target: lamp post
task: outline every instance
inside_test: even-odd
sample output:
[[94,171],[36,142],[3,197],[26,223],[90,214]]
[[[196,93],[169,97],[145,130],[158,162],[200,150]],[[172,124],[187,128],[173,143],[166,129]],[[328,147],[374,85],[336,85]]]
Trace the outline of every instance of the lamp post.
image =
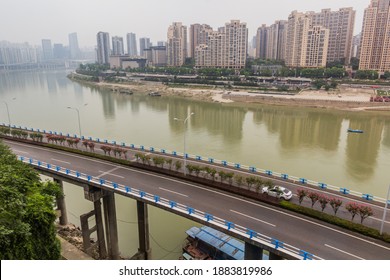
[[387,209],[389,202],[390,189],[390,185],[389,184],[388,192],[386,198],[386,200],[384,210],[383,216],[381,224],[380,233],[382,236],[384,224],[386,217]]
[[[8,119],[10,129],[11,127],[11,122],[9,110],[8,103],[6,101],[2,101],[5,105],[6,107]],[[15,98],[15,97],[11,99],[13,100],[17,99]]]
[[[80,116],[79,109],[75,107],[71,107],[69,106],[66,108],[76,110],[78,118],[79,132],[80,136],[79,134],[80,140],[82,136],[81,127]],[[87,104],[87,103],[83,105],[85,106],[89,104]]]
[[185,177],[186,175],[186,133],[187,129],[186,128],[186,124],[189,119],[195,113],[191,112],[184,120],[184,121],[180,119],[176,118],[174,118],[174,120],[179,121],[183,121],[184,127],[184,149],[183,153],[184,165],[184,171],[183,173]]

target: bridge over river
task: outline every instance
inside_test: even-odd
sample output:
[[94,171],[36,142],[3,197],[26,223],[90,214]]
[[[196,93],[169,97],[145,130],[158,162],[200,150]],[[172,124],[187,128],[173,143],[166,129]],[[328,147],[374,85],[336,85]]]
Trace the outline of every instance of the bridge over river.
[[[51,176],[59,182],[68,181],[84,187],[85,198],[94,203],[94,211],[84,216],[84,236],[86,240],[91,232],[96,229],[101,247],[107,249],[105,253],[111,258],[116,259],[120,257],[117,239],[115,198],[113,193],[137,200],[139,239],[139,251],[135,258],[148,259],[149,248],[148,231],[148,205],[154,206],[217,229],[245,242],[245,259],[260,259],[264,250],[268,251],[271,259],[390,259],[390,244],[376,240],[318,221],[284,210],[274,205],[212,188],[208,185],[189,180],[183,176],[169,176],[168,172],[156,172],[158,168],[137,168],[52,148],[43,143],[20,139],[16,141],[11,137],[3,135],[5,143],[11,147],[21,160],[33,166],[42,173]],[[246,170],[240,165],[229,166],[223,162],[217,163],[212,159],[202,160],[198,155],[193,158],[188,157],[188,163],[209,164],[250,175],[261,175],[293,188],[314,187],[302,177],[292,181],[290,176],[274,176],[266,172],[262,173],[253,167]],[[342,191],[332,193],[343,199],[349,199],[370,204],[374,208],[376,218],[367,219],[367,226],[379,228],[384,207],[383,200],[373,197],[368,194],[358,195],[351,195],[352,191],[346,190]],[[143,147],[133,147],[99,140],[85,139],[85,141],[94,141],[96,153],[99,145],[113,145],[132,150],[127,157],[127,161],[136,163],[133,154],[141,151],[146,154],[157,152],[152,148],[147,150]],[[159,155],[177,158],[181,156],[170,152],[159,150]],[[331,191],[326,184],[316,185],[317,191],[326,192]],[[96,218],[96,226],[89,227],[87,218],[93,214]],[[384,226],[384,231],[389,232],[390,223],[387,217]],[[102,222],[103,216],[106,221],[105,230]],[[105,213],[101,213],[101,200]],[[340,215],[349,214],[341,211]],[[298,201],[294,196],[292,202]]]

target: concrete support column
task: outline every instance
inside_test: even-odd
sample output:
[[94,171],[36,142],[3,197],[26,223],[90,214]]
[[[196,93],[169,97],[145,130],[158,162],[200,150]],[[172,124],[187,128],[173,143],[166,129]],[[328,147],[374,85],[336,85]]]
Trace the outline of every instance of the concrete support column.
[[262,260],[263,254],[263,249],[261,248],[246,242],[245,243],[245,252],[244,259],[247,260]]
[[96,201],[94,201],[94,211],[96,223],[97,236],[98,238],[99,254],[101,259],[106,259],[107,257],[107,252],[106,247],[104,234],[103,219],[101,208],[101,203],[100,199]]
[[145,255],[143,259],[147,260],[151,259],[151,253],[149,235],[148,211],[147,204],[143,202],[137,201],[137,214],[138,220],[139,242],[139,250],[138,248],[139,254]]
[[63,195],[60,197],[58,197],[56,198],[57,208],[61,213],[59,220],[60,225],[67,225],[68,223],[67,213],[65,199],[63,185],[63,181],[62,181],[58,179],[53,179],[55,183],[57,183],[59,186]]
[[110,259],[118,260],[120,256],[119,250],[118,237],[117,222],[116,215],[115,198],[113,192],[107,192],[103,199],[104,212],[106,229],[107,245],[108,251],[108,255]]

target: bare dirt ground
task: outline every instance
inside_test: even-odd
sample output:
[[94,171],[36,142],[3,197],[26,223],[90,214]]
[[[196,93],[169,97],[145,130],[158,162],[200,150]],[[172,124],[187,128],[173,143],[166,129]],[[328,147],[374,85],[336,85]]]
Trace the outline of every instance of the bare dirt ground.
[[369,110],[390,111],[390,103],[376,103],[370,102],[370,97],[375,95],[375,89],[371,88],[358,87],[354,87],[347,85],[340,85],[337,89],[328,91],[322,90],[305,90],[293,95],[288,94],[272,93],[250,92],[246,90],[232,91],[217,88],[215,89],[210,88],[170,87],[159,83],[142,81],[131,84],[121,84],[99,83],[96,85],[118,91],[123,88],[141,93],[159,92],[162,96],[178,96],[213,102],[226,103],[238,102],[272,104],[276,105],[295,106],[330,108],[345,110],[357,110],[355,111]]

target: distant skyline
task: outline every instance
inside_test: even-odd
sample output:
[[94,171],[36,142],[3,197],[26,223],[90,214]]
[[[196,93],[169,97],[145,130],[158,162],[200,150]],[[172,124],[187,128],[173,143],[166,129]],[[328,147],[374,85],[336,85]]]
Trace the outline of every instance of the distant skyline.
[[275,20],[287,19],[289,14],[295,9],[301,12],[312,11],[317,11],[328,8],[335,10],[344,7],[353,7],[356,11],[355,34],[361,32],[364,9],[368,7],[370,0],[276,0],[270,1],[248,0],[235,1],[227,0],[199,0],[195,1],[177,0],[159,0],[139,1],[117,0],[106,1],[100,0],[37,0],[33,1],[25,0],[0,0],[2,11],[0,19],[0,41],[7,41],[15,43],[27,42],[33,45],[41,45],[41,39],[50,39],[52,44],[57,43],[68,45],[68,34],[77,32],[80,47],[92,47],[96,45],[96,34],[100,31],[108,32],[111,36],[120,36],[125,38],[127,33],[135,33],[137,38],[148,37],[156,45],[158,41],[166,41],[168,27],[175,21],[181,22],[188,27],[195,23],[208,24],[215,29],[234,19],[246,22],[249,30],[249,40],[255,35],[258,27],[263,24],[271,25]]

